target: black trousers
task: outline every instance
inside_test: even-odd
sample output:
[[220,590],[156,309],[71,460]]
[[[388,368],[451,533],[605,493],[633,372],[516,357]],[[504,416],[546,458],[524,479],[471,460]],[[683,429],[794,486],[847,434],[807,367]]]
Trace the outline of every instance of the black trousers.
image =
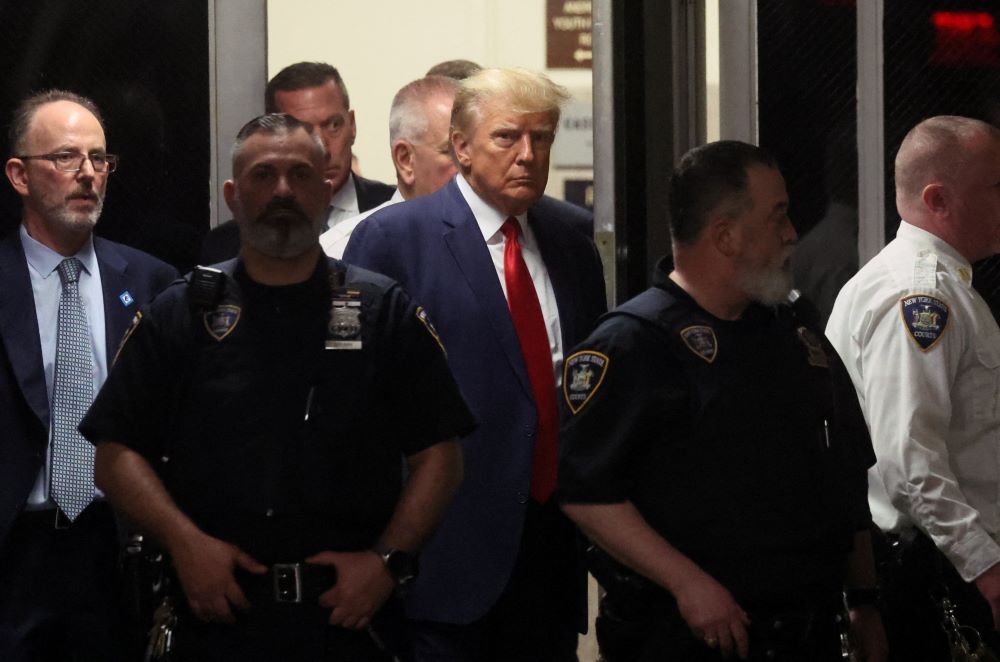
[[392,662],[405,646],[402,637],[402,607],[396,596],[391,596],[372,620],[372,626],[363,630],[351,630],[329,625],[330,610],[319,606],[314,595],[307,597],[300,603],[275,602],[272,591],[261,591],[261,583],[246,584],[247,577],[237,574],[251,607],[245,611],[233,611],[237,621],[231,624],[206,622],[197,618],[191,611],[176,579],[172,580],[171,592],[178,620],[174,632],[171,662],[340,662]]
[[575,662],[579,623],[582,619],[581,601],[585,599],[585,585],[579,558],[575,529],[553,502],[543,505],[531,501],[528,507],[521,545],[512,575],[499,600],[483,619],[470,624],[452,624],[411,620],[408,629],[414,662]]
[[941,598],[946,595],[956,607],[956,617],[961,624],[975,629],[992,652],[1000,654],[1000,634],[993,627],[991,610],[974,585],[963,581],[954,568],[928,538],[922,534],[908,542],[889,538],[876,530],[873,535],[884,603],[883,620],[889,645],[889,660],[896,662],[937,662],[950,660],[949,643],[942,622]]
[[187,609],[180,609],[171,658],[172,662],[374,662],[390,662],[395,658],[380,647],[367,630],[355,631],[327,625],[330,610],[308,605],[258,605],[243,613],[238,613],[236,624],[207,623],[199,620]]
[[129,654],[117,577],[118,550],[115,520],[110,508],[105,502],[95,502],[66,529],[55,529],[55,511],[21,512],[0,552],[0,660],[7,662],[112,662],[125,659]]
[[[622,610],[604,596],[596,622],[597,637],[603,657],[608,662],[719,662],[724,659],[718,650],[707,646],[703,640],[694,636],[683,620],[672,601],[666,599],[639,615],[632,609],[625,619],[620,616]],[[841,654],[839,614],[837,610],[838,595],[831,595],[829,599],[815,605],[795,605],[785,609],[747,607],[752,622],[748,628],[749,644],[749,659],[753,662],[841,662]]]

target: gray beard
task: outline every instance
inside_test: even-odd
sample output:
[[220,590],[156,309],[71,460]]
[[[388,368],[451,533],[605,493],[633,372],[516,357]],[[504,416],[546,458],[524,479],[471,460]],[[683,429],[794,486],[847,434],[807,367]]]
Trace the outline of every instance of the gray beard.
[[60,227],[75,233],[90,233],[95,226],[103,210],[103,197],[99,197],[96,206],[93,211],[83,214],[71,212],[64,204],[53,208],[45,209],[45,216],[53,221]]
[[789,292],[792,288],[792,275],[790,269],[784,265],[777,268],[769,268],[741,273],[740,281],[743,289],[752,300],[766,306],[773,306],[784,302],[787,298]]
[[277,225],[269,224],[259,221],[252,221],[241,226],[240,231],[244,241],[257,252],[273,258],[288,259],[296,257],[305,253],[317,244],[319,233],[319,227],[303,223],[291,223],[284,225]]

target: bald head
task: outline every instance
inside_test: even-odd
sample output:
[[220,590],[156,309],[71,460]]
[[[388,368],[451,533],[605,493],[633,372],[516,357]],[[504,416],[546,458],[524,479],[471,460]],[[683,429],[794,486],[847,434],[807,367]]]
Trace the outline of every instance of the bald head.
[[902,216],[907,219],[909,214],[901,207],[909,207],[918,202],[925,187],[934,182],[953,182],[960,180],[982,150],[983,145],[1000,140],[1000,130],[982,121],[958,116],[937,116],[925,120],[914,127],[903,140],[895,160],[896,199]]
[[990,124],[974,119],[956,116],[937,116],[923,121],[912,129],[903,140],[895,160],[896,195],[897,209],[903,219],[944,239],[972,261],[987,256],[1000,249],[1000,161],[1000,130]]

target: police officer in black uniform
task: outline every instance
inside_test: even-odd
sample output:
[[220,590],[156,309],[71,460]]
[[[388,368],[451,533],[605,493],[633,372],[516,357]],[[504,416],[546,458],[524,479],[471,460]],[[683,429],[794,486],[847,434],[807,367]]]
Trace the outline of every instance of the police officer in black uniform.
[[598,619],[598,637],[606,660],[716,660],[736,655],[755,660],[840,661],[843,643],[838,623],[847,587],[851,628],[861,660],[884,659],[884,636],[874,598],[865,471],[875,460],[850,379],[820,331],[783,303],[791,287],[788,260],[796,235],[787,215],[788,201],[784,181],[772,158],[758,147],[728,140],[694,149],[685,156],[671,179],[670,203],[674,264],[665,258],[657,267],[653,287],[606,316],[595,332],[565,359],[563,386],[565,411],[558,487],[564,510],[596,544],[594,572],[607,590]]
[[167,551],[176,574],[175,625],[158,649],[170,648],[170,660],[387,660],[398,651],[393,635],[394,591],[418,572],[416,552],[431,534],[461,478],[461,455],[455,439],[475,425],[452,379],[437,334],[424,312],[390,279],[322,256],[317,238],[330,198],[330,182],[323,179],[324,151],[308,126],[286,115],[265,115],[250,122],[240,131],[233,153],[234,179],[225,183],[225,197],[241,228],[241,257],[180,280],[136,316],[105,386],[80,428],[97,446],[96,478],[114,506]]

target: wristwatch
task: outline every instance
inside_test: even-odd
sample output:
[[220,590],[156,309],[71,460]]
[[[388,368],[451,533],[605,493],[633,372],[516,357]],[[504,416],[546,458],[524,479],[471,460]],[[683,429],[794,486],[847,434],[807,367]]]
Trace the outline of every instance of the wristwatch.
[[374,546],[374,550],[380,557],[398,586],[403,587],[410,583],[418,575],[418,564],[416,555],[402,550],[396,549],[379,542]]

